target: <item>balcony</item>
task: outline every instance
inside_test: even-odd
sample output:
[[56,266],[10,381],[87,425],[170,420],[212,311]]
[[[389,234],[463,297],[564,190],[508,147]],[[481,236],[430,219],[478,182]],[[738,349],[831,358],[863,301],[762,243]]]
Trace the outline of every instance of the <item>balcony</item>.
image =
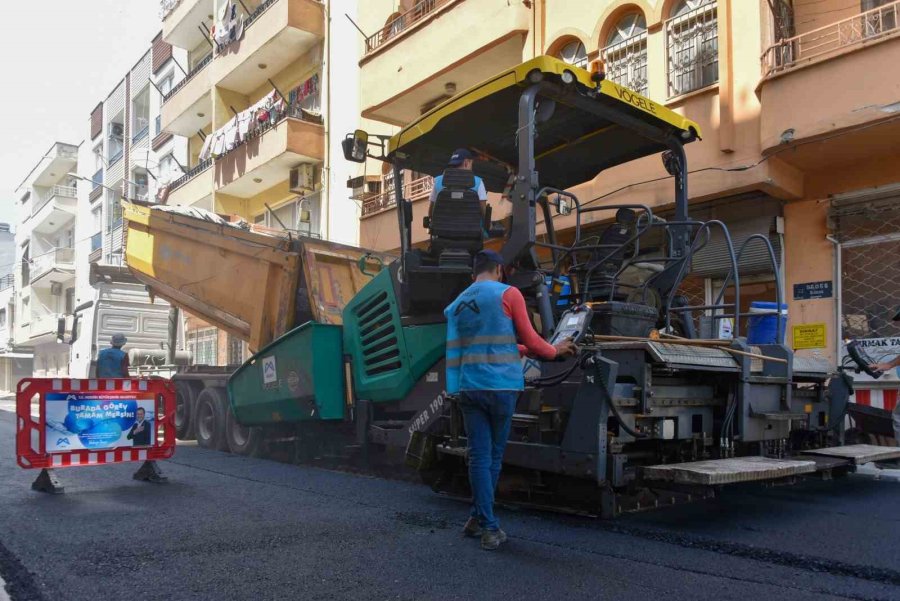
[[320,123],[303,120],[301,112],[293,111],[258,136],[246,141],[215,162],[215,185],[217,191],[236,197],[249,198],[287,179],[291,168],[302,162],[319,162],[324,160],[324,128]]
[[98,263],[102,257],[102,232],[98,232],[91,236],[90,243],[90,251],[88,259],[89,263]]
[[201,29],[201,23],[208,22],[208,15],[213,11],[213,3],[209,0],[161,0],[161,15],[163,19],[163,40],[167,43],[182,49],[190,50],[195,48],[202,42],[205,36]]
[[33,185],[41,187],[48,187],[55,184],[59,179],[61,175],[71,172],[77,164],[78,147],[74,145],[58,142],[56,142],[46,154],[44,160],[39,163],[33,175],[34,176]]
[[[395,190],[387,190],[387,191],[368,197],[363,201],[361,217],[364,218],[392,208],[396,206]],[[434,185],[432,176],[426,176],[411,181],[403,185],[403,197],[408,200],[414,201],[429,197]]]
[[210,53],[196,64],[181,81],[177,84],[164,96],[161,111],[161,130],[171,133],[189,137],[209,123],[212,115],[210,72],[209,66],[214,56]]
[[33,219],[32,230],[42,234],[51,234],[75,219],[77,200],[77,192],[75,187],[61,186],[53,186],[45,193],[38,197],[38,202],[33,204],[31,214]]
[[494,75],[499,71],[522,62],[525,39],[531,19],[531,11],[521,2],[510,3],[505,0],[425,0],[384,26],[383,30],[367,37],[367,52],[360,62],[363,117],[398,125],[406,124],[453,93],[464,90]]
[[55,313],[45,313],[38,315],[32,314],[28,330],[29,335],[31,339],[39,338],[56,334],[58,327],[58,321],[61,316]]
[[323,4],[317,0],[265,0],[245,21],[244,35],[242,39],[223,48],[212,63],[211,81],[216,85],[246,96],[266,83],[267,79],[274,76],[296,61],[324,39],[324,29],[325,21]]
[[213,179],[212,160],[208,159],[199,163],[171,183],[167,205],[182,205],[189,206],[201,203],[211,197],[213,188]]
[[36,256],[31,260],[30,275],[30,285],[37,287],[50,287],[52,283],[59,283],[66,282],[74,278],[74,248],[57,248]]
[[[802,141],[824,138],[839,130],[847,133],[834,141],[800,146],[791,152],[779,153],[781,159],[797,167],[821,169],[833,165],[869,160],[896,153],[894,142],[900,133],[895,117],[900,108],[895,77],[891,76],[900,62],[900,0],[782,41],[768,48],[762,56],[763,77],[757,89],[761,102],[761,144],[764,152]],[[861,73],[870,75],[861,80]]]
[[89,194],[89,201],[93,202],[94,201],[101,197],[104,189],[103,187],[104,173],[102,167],[91,177],[92,187],[91,191]]
[[13,273],[11,273],[4,276],[0,277],[0,291],[3,291],[13,287],[15,281],[15,277]]

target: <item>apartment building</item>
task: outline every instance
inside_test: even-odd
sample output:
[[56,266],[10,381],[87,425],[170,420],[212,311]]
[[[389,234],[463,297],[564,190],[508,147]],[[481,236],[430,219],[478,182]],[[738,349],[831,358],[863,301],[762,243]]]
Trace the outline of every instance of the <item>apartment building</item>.
[[32,354],[17,348],[13,339],[13,321],[15,313],[15,274],[16,242],[9,223],[0,223],[0,395],[13,394],[20,378],[31,376],[33,367],[32,362]]
[[[900,344],[900,328],[889,320],[900,299],[897,259],[900,254],[900,89],[895,69],[900,59],[900,2],[889,0],[613,0],[590,2],[559,0],[368,0],[359,2],[358,22],[368,38],[360,61],[362,114],[371,132],[390,133],[452,95],[507,67],[541,54],[551,54],[580,67],[601,59],[607,76],[700,123],[705,139],[687,146],[692,216],[725,220],[738,244],[754,233],[769,237],[782,265],[790,319],[787,339],[799,352],[839,359],[843,337],[867,338],[874,345]],[[646,203],[665,217],[672,204],[671,181],[651,181],[667,176],[657,156],[609,170],[572,190],[583,199],[603,198],[602,203]],[[391,190],[395,184],[371,163],[355,182],[363,207],[360,228],[361,245],[384,250],[399,246]],[[775,284],[763,253],[749,250],[741,262],[743,310],[754,300],[773,300]],[[694,259],[694,270],[681,291],[696,301],[707,301],[729,269],[723,258],[707,253]],[[427,236],[421,226],[432,178],[406,173],[403,190],[414,207],[414,241],[423,242]],[[508,200],[491,198],[495,217],[508,213]],[[793,325],[817,334],[793,340]],[[573,217],[559,217],[556,229],[573,228]],[[587,229],[604,227],[588,220]]]
[[[163,97],[161,125],[164,131],[189,139],[186,173],[174,181],[168,195],[168,204],[187,205],[239,216],[250,222],[295,233],[350,244],[358,242],[359,204],[351,198],[346,182],[357,170],[343,159],[339,141],[359,124],[357,59],[364,41],[347,16],[356,19],[355,3],[330,0],[162,0],[163,40],[187,54],[182,64],[186,76]],[[197,364],[239,364],[247,355],[242,342],[190,316],[186,321],[187,344]]]
[[18,216],[15,238],[15,262],[13,266],[12,339],[14,347],[30,350],[33,354],[33,371],[35,376],[63,376],[69,374],[69,346],[57,340],[58,321],[74,308],[75,276],[75,260],[74,255],[78,145],[55,141],[38,161],[17,189],[19,195],[16,205]]
[[185,77],[177,65],[179,55],[159,34],[150,44],[147,50],[104,99],[98,102],[87,120],[84,141],[80,148],[75,252],[76,274],[75,298],[69,311],[78,318],[71,358],[73,375],[88,377],[97,352],[108,345],[112,333],[123,332],[130,342],[127,347],[164,352],[163,346],[167,339],[169,305],[160,299],[150,299],[144,287],[132,277],[123,262],[123,239],[122,198],[155,203],[169,184],[182,175],[182,168],[187,162],[187,141],[164,131],[161,126],[160,111],[163,97]]

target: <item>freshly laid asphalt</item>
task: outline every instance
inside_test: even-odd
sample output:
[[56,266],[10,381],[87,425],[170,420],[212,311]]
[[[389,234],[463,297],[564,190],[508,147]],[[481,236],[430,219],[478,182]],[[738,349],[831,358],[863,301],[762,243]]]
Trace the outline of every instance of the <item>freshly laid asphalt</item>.
[[900,599],[900,483],[855,476],[831,481],[807,481],[793,487],[751,487],[727,492],[716,500],[608,521],[530,511],[499,510],[509,543],[496,552],[486,552],[459,532],[467,510],[462,503],[435,495],[424,486],[207,451],[191,445],[179,446],[174,458],[161,464],[170,482],[157,486],[131,480],[136,463],[60,470],[67,492],[57,497],[30,491],[36,473],[15,466],[13,414],[0,410],[0,574],[13,601],[35,600],[322,599],[491,599],[514,600],[565,599],[766,599]]

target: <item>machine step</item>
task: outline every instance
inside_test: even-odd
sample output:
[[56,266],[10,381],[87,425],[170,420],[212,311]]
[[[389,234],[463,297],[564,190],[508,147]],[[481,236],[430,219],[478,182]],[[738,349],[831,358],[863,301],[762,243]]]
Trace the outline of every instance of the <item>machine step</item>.
[[751,406],[751,416],[761,418],[772,421],[785,421],[797,419],[806,419],[808,415],[802,412],[778,411],[754,411]]
[[768,480],[816,472],[816,462],[808,460],[778,459],[756,456],[751,456],[671,464],[666,464],[644,467],[642,471],[644,479],[667,481],[683,484],[706,485],[720,485],[763,480]]
[[851,460],[856,465],[861,465],[869,462],[878,461],[885,461],[900,458],[900,447],[885,447],[873,445],[861,444],[804,451],[804,454],[813,455],[820,455]]

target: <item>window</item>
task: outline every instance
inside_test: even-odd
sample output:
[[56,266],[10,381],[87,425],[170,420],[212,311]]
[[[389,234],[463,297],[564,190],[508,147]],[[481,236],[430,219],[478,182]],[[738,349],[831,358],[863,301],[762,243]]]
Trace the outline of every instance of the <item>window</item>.
[[681,95],[713,84],[718,81],[718,40],[717,5],[715,0],[681,0],[675,6],[671,16],[666,23],[668,74],[668,91],[670,97]]
[[130,187],[131,191],[130,198],[143,201],[147,201],[149,196],[148,181],[148,175],[146,171],[142,169],[137,169],[132,172]]
[[228,352],[227,363],[230,365],[238,365],[243,363],[243,344],[242,340],[230,334],[228,336]]
[[107,165],[111,166],[121,159],[124,147],[124,130],[122,113],[120,112],[118,116],[108,123],[107,129],[108,133],[108,149],[107,147],[108,156]]
[[107,231],[110,231],[122,225],[122,209],[120,199],[121,195],[113,190],[108,190],[106,195],[107,199]]
[[172,154],[167,154],[159,161],[159,170],[158,181],[164,184],[172,181],[181,175],[181,171]]
[[587,53],[584,44],[577,40],[572,40],[561,47],[556,54],[557,58],[575,66],[587,69],[588,64]]
[[164,96],[168,95],[171,91],[173,84],[174,76],[174,72],[170,72],[159,80],[158,86],[160,93]]
[[642,13],[632,13],[621,18],[610,33],[606,41],[606,45],[601,51],[601,56],[606,68],[606,75],[608,79],[646,96],[647,92],[647,30],[645,18]]
[[218,349],[218,330],[215,328],[204,328],[190,332],[188,338],[188,347],[193,359],[193,364],[198,365],[217,365],[218,361],[217,353]]
[[137,141],[146,136],[149,132],[149,86],[147,86],[135,96],[132,102],[132,117],[131,130],[133,133],[132,141]]
[[887,6],[893,4],[894,0],[861,0],[861,12],[873,11],[863,17],[863,30],[865,37],[871,37],[880,35],[891,31],[897,29],[897,19],[900,9],[897,5]]

